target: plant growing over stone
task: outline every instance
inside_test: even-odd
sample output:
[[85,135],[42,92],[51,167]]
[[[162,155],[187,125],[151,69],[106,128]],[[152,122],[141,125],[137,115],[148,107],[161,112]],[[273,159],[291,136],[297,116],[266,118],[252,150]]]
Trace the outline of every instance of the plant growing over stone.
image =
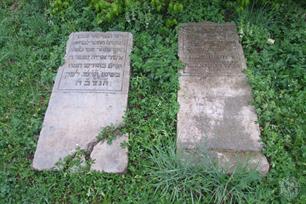
[[112,140],[116,138],[116,137],[120,137],[122,134],[122,132],[123,126],[118,126],[116,127],[115,125],[111,125],[103,128],[102,129],[97,137],[97,141],[107,141],[108,144],[111,144]]

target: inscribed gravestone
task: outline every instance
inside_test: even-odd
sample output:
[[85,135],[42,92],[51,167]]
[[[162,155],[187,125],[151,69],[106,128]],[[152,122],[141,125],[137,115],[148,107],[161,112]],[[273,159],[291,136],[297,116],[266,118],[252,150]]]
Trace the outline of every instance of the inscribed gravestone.
[[[70,35],[67,45],[64,65],[59,68],[43,124],[33,162],[33,168],[40,170],[54,168],[56,163],[61,159],[75,152],[76,148],[87,149],[88,145],[94,142],[101,129],[109,125],[120,125],[123,121],[123,116],[127,106],[130,70],[129,57],[132,47],[132,34],[123,32],[77,32]],[[120,143],[115,141],[111,144],[102,144],[100,143],[93,147],[91,157],[97,161],[92,167],[93,170],[110,172],[124,172],[127,166],[127,149],[121,148]],[[127,135],[125,135],[117,140],[123,141],[127,141]],[[109,158],[104,158],[104,160],[99,160],[96,155],[101,155]],[[106,149],[109,154],[101,154]],[[112,150],[116,156],[112,156]],[[99,147],[99,151],[95,150]],[[111,168],[107,168],[110,164]]]
[[251,93],[245,74],[243,72],[246,66],[242,48],[240,44],[235,25],[230,23],[222,24],[207,23],[189,23],[182,26],[179,35],[179,56],[185,65],[185,68],[181,71],[179,79],[180,87],[178,95],[178,100],[180,107],[178,115],[178,130],[177,147],[179,153],[188,154],[198,154],[204,146],[208,151],[208,154],[216,158],[219,164],[230,171],[233,169],[238,162],[247,162],[250,167],[255,168],[264,174],[268,171],[269,165],[265,157],[261,154],[260,133],[258,124],[256,123],[257,117],[253,107],[250,105]]

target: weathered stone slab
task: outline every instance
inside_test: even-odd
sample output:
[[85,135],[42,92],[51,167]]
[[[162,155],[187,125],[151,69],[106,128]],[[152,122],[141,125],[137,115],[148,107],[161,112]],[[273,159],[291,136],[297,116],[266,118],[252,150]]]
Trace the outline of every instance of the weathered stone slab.
[[[261,173],[265,173],[270,169],[266,159],[260,152],[262,148],[260,141],[260,131],[257,122],[257,117],[254,108],[250,105],[251,93],[246,76],[243,72],[246,66],[242,48],[240,44],[235,25],[228,23],[224,24],[204,23],[193,23],[183,25],[179,34],[179,56],[186,67],[181,71],[179,79],[180,85],[180,89],[178,95],[178,100],[180,107],[178,115],[177,134],[178,132],[177,147],[179,152],[193,152],[200,146],[205,146],[210,153],[215,152],[219,152],[213,157],[218,159],[220,166],[228,166],[229,172],[239,160],[245,161],[248,157],[252,161],[249,166],[256,167]],[[247,157],[245,155],[252,155]]]
[[[102,128],[111,125],[120,125],[123,121],[123,116],[126,110],[129,86],[130,66],[129,54],[132,48],[132,34],[123,32],[78,32],[70,35],[67,45],[64,65],[59,68],[47,110],[45,116],[33,162],[33,167],[39,170],[48,169],[52,169],[58,161],[66,156],[75,152],[76,148],[86,149],[89,143],[95,140]],[[127,157],[120,160],[126,167],[127,163]],[[91,155],[94,156],[100,152],[96,151]]]

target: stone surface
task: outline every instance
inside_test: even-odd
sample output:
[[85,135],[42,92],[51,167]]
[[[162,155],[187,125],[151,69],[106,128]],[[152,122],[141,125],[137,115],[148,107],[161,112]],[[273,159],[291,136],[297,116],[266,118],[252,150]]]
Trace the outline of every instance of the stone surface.
[[129,86],[130,66],[129,54],[132,48],[132,34],[123,32],[78,32],[70,35],[67,45],[64,65],[59,68],[44,120],[33,162],[33,168],[40,170],[54,168],[56,163],[61,159],[74,152],[76,148],[86,149],[87,145],[94,140],[103,127],[110,125],[118,125],[122,123],[125,110],[126,112]]
[[[185,67],[180,73],[179,81],[180,85],[180,89],[178,93],[178,100],[180,107],[178,115],[177,134],[178,132],[177,145],[178,151],[182,152],[197,149],[199,145],[205,145],[209,152],[217,152],[219,164],[224,167],[226,162],[231,164],[229,169],[233,169],[238,160],[246,161],[246,158],[249,158],[251,166],[263,173],[267,173],[269,166],[267,160],[260,152],[262,148],[260,141],[260,131],[257,122],[257,116],[254,109],[250,104],[251,96],[251,91],[246,77],[243,71],[246,66],[242,48],[240,44],[235,25],[230,23],[222,24],[207,23],[191,23],[182,25],[179,35],[179,56]],[[257,155],[248,157],[244,155]]]
[[128,160],[128,153],[127,149],[124,145],[125,141],[127,144],[128,140],[128,136],[127,135],[123,135],[118,137],[111,142],[111,144],[108,144],[107,141],[101,142],[96,145],[93,150],[91,154],[91,157],[95,162],[91,167],[93,170],[110,173],[122,173],[126,171]]
[[212,154],[213,158],[217,158],[218,164],[220,166],[230,172],[232,172],[236,169],[234,168],[238,166],[244,167],[245,166],[250,169],[257,169],[260,173],[264,175],[268,173],[269,168],[269,164],[265,156],[260,152],[254,151],[253,153],[252,151],[246,152],[236,152],[216,151],[212,151]]

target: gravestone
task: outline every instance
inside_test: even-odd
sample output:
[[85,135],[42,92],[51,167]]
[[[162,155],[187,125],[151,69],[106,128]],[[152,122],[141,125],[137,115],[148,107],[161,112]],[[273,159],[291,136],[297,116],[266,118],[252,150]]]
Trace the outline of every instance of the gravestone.
[[179,34],[179,56],[185,67],[180,73],[179,81],[180,87],[178,94],[178,100],[180,107],[178,114],[177,133],[177,150],[179,154],[183,156],[189,155],[199,155],[203,153],[209,155],[216,160],[219,165],[230,172],[239,164],[247,164],[247,167],[254,168],[260,171],[261,173],[266,174],[269,168],[267,160],[261,153],[262,146],[260,142],[260,131],[257,122],[257,116],[254,109],[250,104],[251,96],[251,91],[246,77],[243,71],[246,67],[245,61],[242,48],[240,44],[235,25],[230,23],[218,24],[207,22],[202,23],[190,23],[182,25]]
[[[128,160],[127,155],[127,149],[121,146],[120,141],[127,141],[127,135],[119,136],[110,144],[102,142],[98,143],[96,138],[103,127],[111,125],[119,126],[123,121],[123,117],[127,107],[128,92],[129,88],[130,65],[129,55],[132,48],[132,34],[124,32],[77,32],[70,35],[67,45],[64,65],[59,68],[44,120],[38,143],[33,162],[33,168],[38,170],[51,169],[55,167],[58,161],[75,152],[77,148],[91,151],[89,156],[96,161],[91,169],[99,171],[119,173],[124,172],[127,167]],[[105,157],[100,159],[98,156]]]

